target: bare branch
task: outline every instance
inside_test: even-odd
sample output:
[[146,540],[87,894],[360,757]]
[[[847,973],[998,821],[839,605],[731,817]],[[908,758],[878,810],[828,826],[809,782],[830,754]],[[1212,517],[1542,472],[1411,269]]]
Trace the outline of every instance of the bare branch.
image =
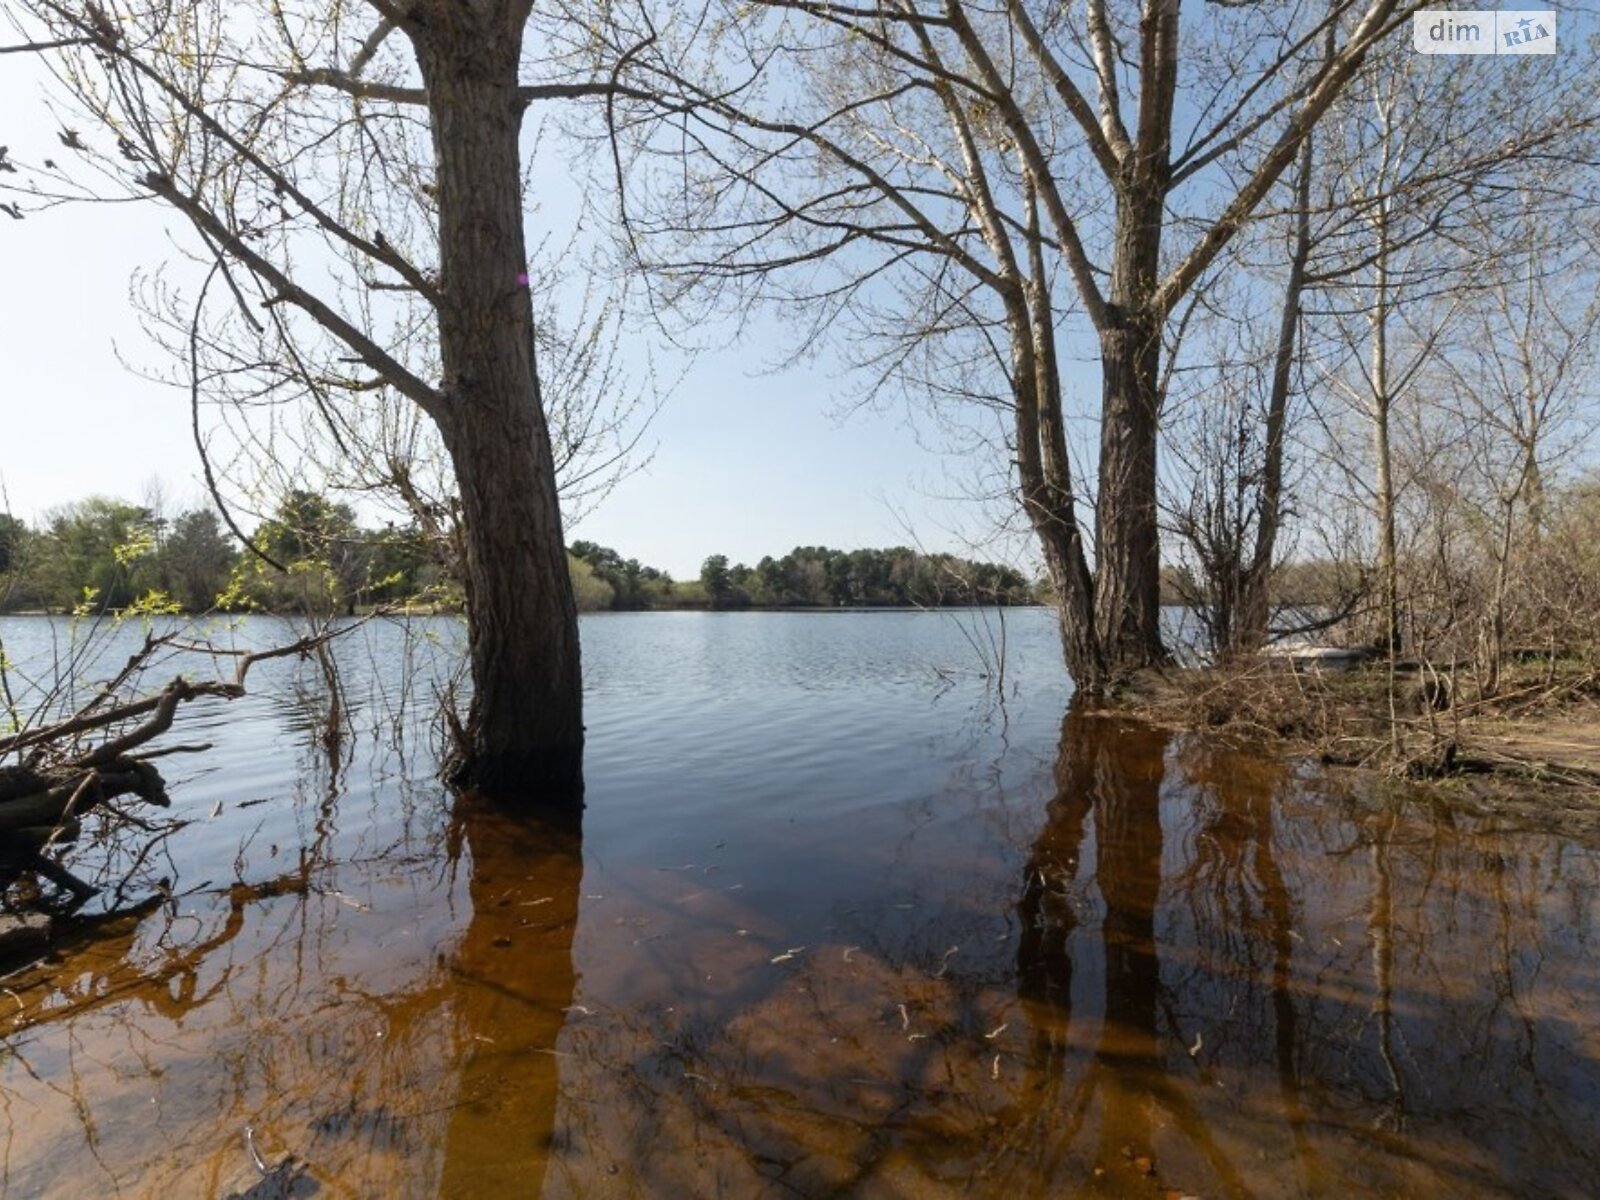
[[363,80],[354,72],[346,72],[331,68],[318,68],[304,71],[275,71],[287,83],[296,86],[323,86],[339,91],[358,99],[371,100],[410,105],[427,105],[427,89],[383,84]]
[[408,370],[359,329],[316,296],[295,283],[283,270],[250,247],[242,238],[225,227],[217,217],[198,200],[178,190],[170,179],[153,173],[145,176],[145,185],[185,215],[198,227],[274,289],[279,299],[292,303],[347,345],[369,366],[436,420],[447,420],[448,408],[441,393]]
[[1401,11],[1396,0],[1374,0],[1346,43],[1329,60],[1301,107],[1293,114],[1286,129],[1222,211],[1211,222],[1203,235],[1158,287],[1154,301],[1156,312],[1169,315],[1178,301],[1215,260],[1220,251],[1231,241],[1297,154],[1303,140],[1353,77],[1372,46],[1401,21],[1408,20],[1416,5],[1410,3]]
[[399,27],[397,22],[393,17],[383,16],[373,31],[362,44],[349,64],[348,71],[351,77],[360,77],[387,39]]
[[100,39],[89,37],[74,37],[53,40],[0,46],[0,55],[18,53],[35,53],[77,46],[96,45]]
[[659,101],[660,97],[658,93],[624,84],[614,79],[581,82],[525,85],[518,88],[518,97],[524,105],[550,100],[596,98],[625,98],[651,102]]

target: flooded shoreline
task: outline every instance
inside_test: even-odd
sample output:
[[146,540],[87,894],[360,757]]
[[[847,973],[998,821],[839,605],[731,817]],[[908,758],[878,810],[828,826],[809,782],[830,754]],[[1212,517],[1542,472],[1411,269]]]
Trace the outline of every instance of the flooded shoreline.
[[[581,830],[538,829],[477,805],[447,807],[418,752],[410,770],[363,734],[341,767],[281,748],[244,781],[202,773],[174,790],[202,813],[224,799],[210,852],[180,860],[173,902],[5,984],[3,1195],[226,1196],[259,1183],[243,1130],[270,1167],[294,1155],[306,1196],[961,1195],[1256,1196],[1585,1194],[1597,1166],[1590,1125],[1600,1102],[1600,1038],[1588,1017],[1600,992],[1600,843],[1241,753],[1121,720],[1063,714],[1067,688],[1016,630],[1015,691],[1002,714],[975,684],[943,690],[927,667],[961,653],[941,618],[906,615],[822,624],[697,621],[604,623],[594,644],[589,806]],[[256,743],[302,738],[267,698],[246,712]]]

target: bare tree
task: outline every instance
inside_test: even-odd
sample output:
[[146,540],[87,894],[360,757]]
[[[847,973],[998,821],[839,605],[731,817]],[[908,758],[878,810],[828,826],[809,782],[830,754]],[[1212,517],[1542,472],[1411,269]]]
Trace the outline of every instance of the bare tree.
[[[647,260],[665,271],[664,292],[747,302],[755,295],[787,301],[806,313],[810,338],[845,320],[888,347],[874,366],[885,379],[915,360],[917,344],[967,340],[964,360],[991,383],[959,389],[1009,408],[1017,490],[1061,600],[1064,650],[1078,686],[1093,693],[1166,656],[1160,626],[1156,454],[1168,323],[1268,195],[1371,49],[1405,21],[1410,9],[1394,0],[1332,3],[1325,11],[1218,9],[1193,22],[1174,0],[1122,5],[1090,0],[1083,13],[1012,0],[986,8],[958,1],[883,0],[851,7],[805,0],[770,0],[752,5],[718,5],[686,35],[664,18],[650,52],[629,65],[648,86],[694,102],[642,148],[649,171],[631,203],[630,229]],[[1063,367],[1084,354],[1100,362],[1092,530],[1079,514],[1088,487],[1070,463]]]
[[[1440,397],[1433,436],[1456,448],[1446,469],[1435,473],[1434,485],[1447,490],[1463,514],[1463,523],[1487,568],[1478,620],[1478,678],[1483,694],[1496,694],[1507,650],[1508,609],[1513,599],[1513,573],[1518,563],[1539,574],[1550,477],[1585,444],[1600,416],[1593,374],[1600,331],[1600,304],[1594,260],[1598,231],[1590,214],[1569,209],[1558,216],[1546,199],[1523,195],[1517,215],[1481,229],[1484,241],[1496,250],[1480,265],[1487,282],[1468,304],[1456,343],[1433,372]],[[1529,633],[1539,620],[1534,610],[1522,626]]]
[[530,0],[340,0],[331,4],[256,3],[226,6],[195,0],[128,5],[112,0],[20,0],[7,11],[25,49],[43,52],[84,127],[60,129],[51,159],[14,160],[32,173],[29,196],[43,204],[92,194],[154,199],[184,215],[194,230],[196,252],[216,267],[212,286],[235,303],[234,318],[261,334],[271,353],[233,367],[264,367],[263,397],[287,375],[314,403],[331,408],[380,394],[404,397],[437,429],[458,493],[474,692],[453,777],[460,783],[527,796],[533,805],[568,807],[581,803],[582,714],[576,613],[565,563],[555,461],[540,380],[524,221],[528,187],[520,135],[530,104],[611,94],[615,84],[575,65],[570,37],[588,38],[569,13],[537,18]]
[[[1399,517],[1410,478],[1447,447],[1427,436],[1402,449],[1397,443],[1403,428],[1422,429],[1415,409],[1429,403],[1429,370],[1446,352],[1464,307],[1516,249],[1484,233],[1513,215],[1531,173],[1567,163],[1560,182],[1593,186],[1578,177],[1595,124],[1593,114],[1569,101],[1574,78],[1549,70],[1504,68],[1490,60],[1471,68],[1394,49],[1373,58],[1327,124],[1321,181],[1311,203],[1327,215],[1314,232],[1306,277],[1312,358],[1324,389],[1340,398],[1362,426],[1369,448],[1358,452],[1336,414],[1324,407],[1333,458],[1373,512],[1379,645],[1393,653],[1401,644],[1406,615],[1401,583],[1404,531]],[[1539,188],[1541,207],[1565,204],[1559,185]]]
[[[1428,581],[1402,563],[1460,535],[1461,503],[1445,479],[1465,426],[1436,411],[1440,363],[1461,344],[1461,308],[1518,252],[1495,228],[1515,218],[1510,198],[1529,189],[1542,219],[1564,227],[1562,192],[1584,191],[1584,142],[1593,118],[1568,99],[1574,79],[1545,63],[1532,70],[1488,63],[1469,68],[1417,57],[1398,45],[1372,54],[1279,188],[1283,210],[1263,209],[1254,226],[1230,248],[1227,267],[1185,318],[1184,354],[1174,369],[1166,434],[1170,465],[1163,479],[1181,570],[1173,576],[1216,651],[1257,647],[1267,635],[1279,532],[1315,537],[1347,490],[1358,494],[1373,534],[1334,538],[1332,560],[1376,559],[1381,643],[1396,645],[1403,620],[1422,632],[1420,602],[1441,612],[1460,599],[1442,574]],[[1359,573],[1350,592],[1322,595],[1318,613],[1298,612],[1288,626],[1300,630],[1340,621],[1361,601]],[[1298,484],[1308,489],[1297,506],[1287,492],[1285,451],[1293,446]]]

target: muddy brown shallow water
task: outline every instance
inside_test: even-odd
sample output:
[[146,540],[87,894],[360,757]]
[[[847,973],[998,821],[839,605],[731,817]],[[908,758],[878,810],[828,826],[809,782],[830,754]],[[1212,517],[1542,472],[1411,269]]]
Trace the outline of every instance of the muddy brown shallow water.
[[[592,689],[589,808],[581,831],[534,828],[477,805],[446,812],[425,771],[360,738],[342,766],[303,752],[290,705],[242,710],[238,763],[264,753],[262,726],[276,721],[276,765],[245,785],[202,771],[184,785],[198,811],[225,801],[209,840],[174,849],[177,899],[5,983],[0,1104],[5,1196],[222,1196],[262,1187],[244,1133],[270,1167],[291,1154],[305,1165],[294,1196],[1588,1196],[1599,1176],[1598,851],[1585,839],[1231,753],[1119,720],[1071,714],[1055,666],[1015,667],[1006,706],[997,708],[943,617],[910,615],[640,618],[585,626]],[[1019,614],[1008,632],[1013,659],[1048,651],[1048,624]],[[919,666],[869,675],[871,657],[940,666],[957,684]],[[373,703],[372,728],[392,728],[393,709]]]

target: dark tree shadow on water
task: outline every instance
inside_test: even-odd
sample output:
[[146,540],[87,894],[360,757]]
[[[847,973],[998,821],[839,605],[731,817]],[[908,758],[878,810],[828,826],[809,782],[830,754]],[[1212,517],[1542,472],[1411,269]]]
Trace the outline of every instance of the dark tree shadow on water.
[[1560,887],[1578,910],[1593,894],[1594,856],[1455,818],[1448,808],[1389,792],[1344,794],[1320,774],[1080,709],[1065,719],[1051,798],[1025,864],[1018,896],[1017,995],[1025,1008],[1041,1087],[1014,1110],[1015,1136],[1034,1178],[1073,1180],[1083,1194],[1136,1195],[1169,1186],[1186,1193],[1233,1196],[1585,1194],[1571,1182],[1590,1175],[1593,1153],[1575,1129],[1599,1076],[1591,1042],[1574,1023],[1573,992],[1593,978],[1568,946],[1585,940],[1545,899]]
[[[1400,804],[1347,804],[1308,774],[1080,710],[1066,716],[1052,777],[1009,813],[1002,849],[907,862],[924,894],[890,877],[830,927],[798,931],[757,885],[655,867],[653,893],[613,866],[601,896],[586,896],[580,834],[463,803],[413,860],[305,864],[282,877],[225,889],[151,952],[155,913],[102,942],[103,959],[72,988],[14,989],[12,1157],[0,1146],[0,1193],[157,1195],[228,1196],[264,1178],[245,1156],[246,1125],[269,1165],[294,1154],[328,1195],[465,1196],[1161,1195],[1249,1196],[1422,1195],[1579,1194],[1595,1163],[1589,1134],[1600,1066],[1582,1007],[1596,991],[1591,967],[1600,858],[1578,848]],[[852,848],[829,842],[797,867],[826,889],[829,856]],[[152,1134],[178,1148],[167,1163],[149,1155]]]

